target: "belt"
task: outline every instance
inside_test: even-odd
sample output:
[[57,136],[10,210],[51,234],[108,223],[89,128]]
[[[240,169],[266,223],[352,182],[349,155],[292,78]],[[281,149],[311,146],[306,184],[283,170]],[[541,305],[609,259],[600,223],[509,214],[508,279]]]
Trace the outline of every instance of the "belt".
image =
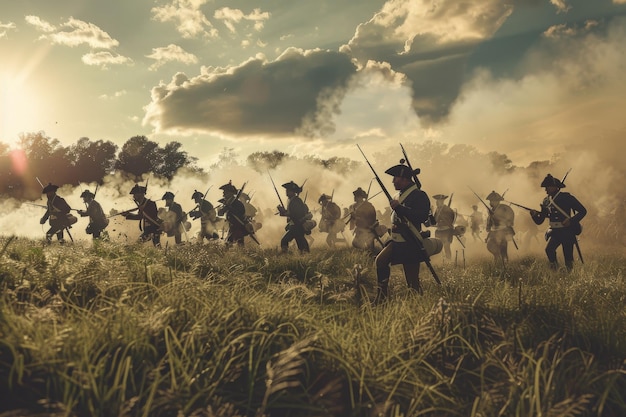
[[564,228],[565,226],[560,222],[551,221],[550,224],[550,228]]

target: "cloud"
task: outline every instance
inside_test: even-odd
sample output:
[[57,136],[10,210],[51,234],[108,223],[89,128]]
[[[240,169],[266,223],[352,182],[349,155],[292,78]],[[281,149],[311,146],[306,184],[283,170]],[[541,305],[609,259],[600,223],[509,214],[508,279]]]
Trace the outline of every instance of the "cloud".
[[12,22],[4,23],[0,21],[0,38],[2,38],[6,36],[7,34],[7,30],[14,30],[16,29],[16,25]]
[[626,152],[623,136],[626,132],[622,109],[626,106],[626,87],[623,82],[623,74],[626,67],[626,51],[623,47],[626,37],[626,17],[614,20],[607,28],[588,22],[578,25],[553,28],[527,55],[521,65],[524,75],[518,79],[495,78],[488,71],[480,71],[464,89],[450,117],[450,126],[444,129],[447,138],[474,144],[484,149],[495,149],[522,163],[545,159],[567,152],[601,155],[606,164],[616,167],[623,165],[618,156]]
[[389,0],[377,14],[366,23],[359,25],[354,36],[341,50],[353,56],[362,64],[370,60],[390,63],[392,70],[404,73],[413,90],[413,107],[424,123],[441,121],[448,115],[451,105],[457,97],[464,80],[465,65],[469,55],[479,43],[491,37],[512,12],[512,5],[498,0],[487,0],[472,2],[460,2],[456,0],[443,0],[436,3],[424,0]]
[[88,53],[82,56],[82,60],[86,65],[95,66],[99,66],[106,69],[109,65],[113,65],[130,64],[133,62],[130,58],[117,54],[113,53],[109,51],[100,51],[98,52],[94,52]]
[[254,29],[259,32],[264,26],[264,21],[268,20],[271,14],[267,12],[261,12],[261,10],[257,8],[247,15],[246,15],[239,9],[232,9],[228,7],[224,7],[216,10],[214,13],[214,18],[222,21],[232,34],[236,32],[235,25],[239,23],[243,20],[251,21],[254,22]]
[[85,44],[94,49],[113,49],[119,45],[118,41],[114,39],[107,33],[94,24],[82,21],[71,17],[67,22],[60,27],[70,29],[67,31],[61,31],[53,33],[49,36],[53,43],[74,47]]
[[[198,132],[226,134],[236,136],[254,135],[263,137],[269,135],[277,137],[291,135],[296,131],[310,136],[321,130],[333,129],[328,109],[323,103],[328,102],[336,103],[344,94],[350,79],[356,72],[356,68],[347,55],[341,53],[321,50],[302,50],[290,48],[274,61],[268,61],[260,55],[237,66],[220,68],[203,67],[200,75],[190,78],[181,73],[176,74],[169,84],[164,83],[152,88],[152,101],[145,108],[144,124],[152,125],[157,132],[186,133]],[[304,119],[308,120],[306,132],[301,130]],[[317,113],[324,108],[323,115]]]
[[127,91],[125,90],[119,90],[110,95],[106,94],[103,94],[99,96],[100,99],[107,100],[118,98],[123,96],[127,94]]
[[151,10],[153,15],[153,19],[160,22],[175,22],[177,31],[185,38],[194,38],[200,36],[208,38],[217,38],[218,32],[200,9],[209,0],[173,0],[170,4],[160,7],[155,7]]
[[33,26],[38,30],[46,33],[50,33],[56,31],[57,29],[55,26],[37,16],[30,15],[25,16],[25,21],[29,24]]
[[165,47],[153,48],[151,54],[145,56],[154,60],[157,62],[150,66],[149,70],[154,71],[168,62],[174,61],[189,65],[197,63],[198,59],[194,54],[186,52],[184,49],[177,45],[171,44]]
[[550,0],[550,3],[556,7],[557,11],[557,13],[567,13],[571,8],[571,6],[567,4],[567,0]]

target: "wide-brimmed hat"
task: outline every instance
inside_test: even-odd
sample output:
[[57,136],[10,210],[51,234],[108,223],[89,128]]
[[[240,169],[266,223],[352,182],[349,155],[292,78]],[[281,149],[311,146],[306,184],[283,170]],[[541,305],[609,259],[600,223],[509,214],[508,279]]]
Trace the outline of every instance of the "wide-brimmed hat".
[[421,170],[419,168],[412,170],[406,165],[400,164],[391,167],[384,172],[395,177],[400,177],[410,179],[415,175],[419,174]]
[[147,189],[145,186],[141,186],[137,184],[136,183],[132,189],[131,188],[130,194],[145,194],[147,190]]
[[367,192],[360,187],[357,188],[357,189],[353,191],[353,195],[356,197],[360,197],[367,198]]
[[80,197],[83,198],[94,198],[95,196],[96,195],[88,190],[85,190],[81,193]]
[[57,185],[53,185],[51,182],[42,189],[42,194],[44,194],[50,192],[55,192],[57,191],[59,187]]
[[225,192],[229,192],[235,194],[236,194],[238,190],[237,189],[232,183],[230,180],[229,183],[223,185],[218,188],[222,190]]
[[204,196],[200,191],[196,190],[194,190],[194,194],[193,192],[191,199],[194,200],[197,198],[203,198]]
[[558,179],[554,177],[551,174],[547,174],[547,175],[544,179],[541,184],[541,187],[550,187],[565,188],[565,184]]
[[169,191],[166,191],[162,197],[162,200],[174,199],[174,197],[175,197],[173,193]]
[[444,200],[448,198],[448,196],[446,195],[441,194],[437,194],[432,197],[436,200]]
[[296,193],[300,193],[304,189],[292,181],[289,182],[281,185],[285,188],[285,189],[294,191]]
[[327,200],[331,200],[331,196],[324,194],[323,194],[319,197],[318,202],[319,203],[320,203]]
[[489,201],[503,201],[504,199],[500,194],[494,191],[493,191],[485,198]]

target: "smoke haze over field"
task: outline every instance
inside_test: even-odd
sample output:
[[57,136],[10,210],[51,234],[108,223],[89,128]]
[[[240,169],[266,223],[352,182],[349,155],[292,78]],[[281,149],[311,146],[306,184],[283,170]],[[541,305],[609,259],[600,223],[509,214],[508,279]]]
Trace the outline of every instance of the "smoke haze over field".
[[[553,161],[538,162],[528,167],[517,167],[502,154],[481,152],[469,145],[447,145],[440,142],[403,143],[412,165],[421,169],[420,180],[434,207],[433,194],[453,195],[452,207],[465,216],[471,212],[471,206],[477,204],[482,212],[487,212],[469,188],[475,191],[484,199],[491,190],[504,193],[507,200],[537,209],[545,194],[539,184],[548,172],[560,178],[571,168],[565,191],[571,191],[590,211],[583,224],[596,224],[612,212],[625,195],[619,185],[624,183],[624,170],[604,163],[609,157],[609,149],[598,148],[594,153],[566,152]],[[278,247],[280,238],[284,232],[285,219],[274,214],[279,203],[266,170],[256,171],[242,162],[232,161],[203,175],[182,170],[170,182],[151,176],[144,177],[142,183],[148,180],[148,197],[156,201],[158,207],[164,207],[164,201],[160,200],[165,191],[172,191],[185,211],[193,210],[192,193],[197,190],[203,193],[211,186],[206,198],[216,206],[222,195],[220,186],[231,181],[238,189],[246,182],[244,191],[252,196],[252,202],[259,212],[258,219],[264,226],[256,233],[264,248]],[[301,195],[319,223],[319,197],[322,193],[334,196],[334,201],[346,209],[353,201],[352,191],[359,187],[367,190],[371,183],[370,196],[381,190],[363,159],[359,158],[360,167],[346,174],[324,168],[317,163],[301,159],[288,159],[270,171],[283,201],[287,200],[282,184],[292,180],[305,186]],[[0,229],[3,235],[14,235],[42,239],[49,225],[40,226],[38,221],[46,209],[10,199],[0,205]],[[114,210],[121,211],[135,207],[129,192],[135,183],[119,175],[109,175],[98,189],[97,199],[107,214]],[[390,192],[394,193],[390,175],[383,173],[389,166],[397,164],[402,156],[400,145],[381,150],[369,144],[361,147]],[[111,239],[123,243],[135,242],[140,232],[136,221],[127,221],[119,216],[112,218],[108,229]],[[73,209],[84,208],[80,194],[85,189],[95,190],[95,184],[81,184],[81,187],[62,186],[57,193],[66,199]],[[81,218],[71,231],[75,239],[91,239],[83,232],[88,222],[87,218]],[[388,205],[382,193],[371,200],[379,212],[384,212]],[[527,212],[517,209],[517,226],[521,233]],[[199,229],[199,221],[191,221],[192,227],[186,237],[193,241]],[[325,234],[321,238],[317,231],[313,235],[316,245],[324,245]],[[44,197],[32,203],[46,204]],[[544,243],[536,243],[534,250],[542,248]],[[593,236],[583,234],[581,238],[591,240]],[[355,145],[355,156],[361,157]]]

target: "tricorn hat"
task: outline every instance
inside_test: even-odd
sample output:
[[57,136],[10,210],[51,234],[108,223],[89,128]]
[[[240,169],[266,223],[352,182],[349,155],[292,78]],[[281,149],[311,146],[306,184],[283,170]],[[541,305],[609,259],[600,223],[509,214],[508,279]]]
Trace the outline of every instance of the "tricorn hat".
[[225,192],[229,192],[233,194],[236,194],[238,190],[237,189],[233,184],[232,186],[232,181],[229,181],[229,183],[223,185],[219,187],[219,188]]
[[42,191],[42,194],[45,194],[49,192],[56,192],[59,187],[56,185],[52,185],[54,184],[50,183],[44,187]]
[[94,194],[88,190],[84,190],[81,194],[80,197],[83,198],[94,198],[95,196],[95,194]]
[[168,191],[167,192],[166,191],[162,197],[162,200],[173,199],[174,199],[174,194],[172,192]]
[[446,195],[441,194],[437,194],[432,197],[436,200],[444,200],[448,198],[448,196]]
[[500,194],[494,191],[493,191],[485,198],[489,201],[503,201],[504,199]]
[[551,187],[551,186],[559,188],[565,188],[565,184],[564,184],[558,179],[552,176],[551,174],[547,174],[547,175],[544,179],[541,184],[541,187]]
[[145,194],[147,190],[146,187],[135,184],[133,188],[131,189],[130,194]]
[[322,201],[331,200],[331,197],[325,194],[323,194],[319,197],[318,202],[321,203]]
[[293,192],[298,193],[302,192],[303,189],[294,182],[292,181],[289,182],[281,185],[285,188],[285,189],[295,191]]
[[203,198],[204,196],[200,191],[196,190],[194,190],[194,194],[193,192],[191,199],[194,200],[197,198]]
[[412,179],[414,175],[420,174],[420,169],[411,170],[408,166],[403,164],[399,164],[391,167],[384,172],[395,177],[401,177],[409,179]]
[[356,197],[358,197],[367,198],[368,196],[366,191],[365,191],[360,187],[357,188],[357,189],[353,191],[353,195]]

